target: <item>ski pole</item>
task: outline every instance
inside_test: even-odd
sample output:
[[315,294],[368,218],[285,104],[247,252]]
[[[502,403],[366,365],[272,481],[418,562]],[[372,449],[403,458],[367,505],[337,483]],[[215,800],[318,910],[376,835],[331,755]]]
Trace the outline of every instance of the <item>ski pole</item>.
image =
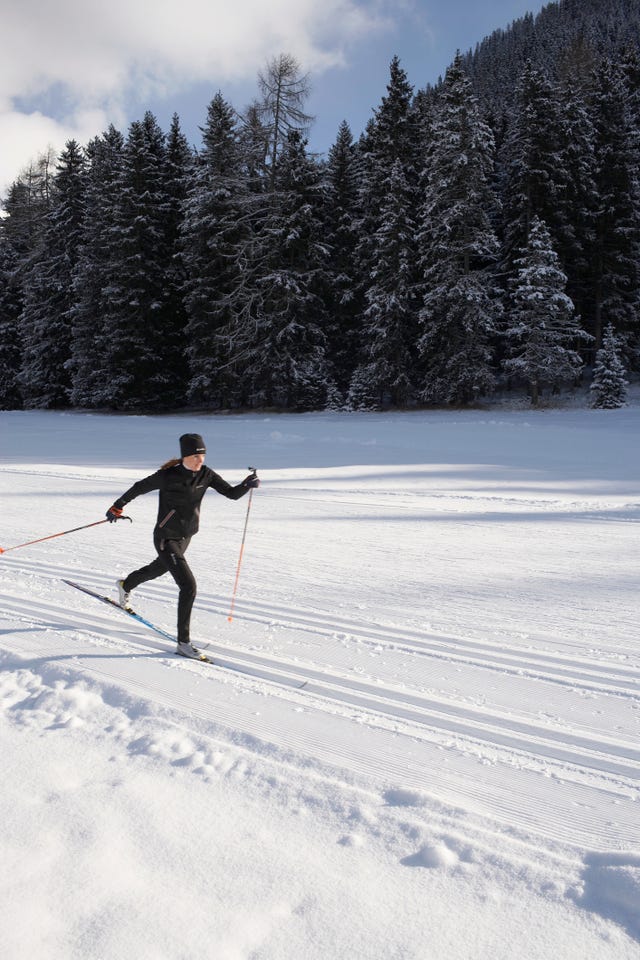
[[[105,519],[104,520],[98,521],[75,528],[34,540],[7,548],[0,548],[0,554],[2,554],[23,547],[39,543],[75,532],[106,523],[111,521]],[[131,518],[123,516],[117,519],[125,519],[132,522]]]
[[[250,490],[240,550],[235,579],[229,612],[227,619],[230,624],[233,619],[233,613],[239,578],[241,565],[243,557],[248,522],[254,488],[252,487]],[[255,477],[257,472],[255,467],[248,467]]]

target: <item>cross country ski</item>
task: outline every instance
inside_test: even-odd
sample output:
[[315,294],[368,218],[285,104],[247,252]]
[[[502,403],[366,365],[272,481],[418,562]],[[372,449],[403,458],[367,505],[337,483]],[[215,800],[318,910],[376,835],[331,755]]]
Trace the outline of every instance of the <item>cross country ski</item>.
[[[133,610],[122,606],[116,601],[107,595],[103,595],[71,580],[63,579],[64,583],[94,598],[111,606],[134,619],[155,632],[159,635],[175,643],[176,639],[169,633],[155,624],[140,615]],[[209,663],[214,663],[208,656],[200,651],[199,656],[189,658]]]
[[[284,674],[270,675],[265,671],[228,660],[213,659],[200,651],[200,657],[190,659],[253,677],[266,682],[297,689],[302,689],[307,686],[308,680],[301,681],[296,677],[291,677]],[[74,581],[63,578],[64,583],[109,606],[132,618],[153,631],[160,636],[176,644],[176,638],[171,634],[133,610],[122,607],[119,603],[109,596],[102,594]]]

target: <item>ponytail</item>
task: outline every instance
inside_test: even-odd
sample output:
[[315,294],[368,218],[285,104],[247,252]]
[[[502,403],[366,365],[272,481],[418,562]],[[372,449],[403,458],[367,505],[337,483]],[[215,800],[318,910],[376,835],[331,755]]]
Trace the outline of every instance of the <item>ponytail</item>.
[[163,470],[171,468],[181,463],[181,458],[174,458],[164,463],[159,469]]

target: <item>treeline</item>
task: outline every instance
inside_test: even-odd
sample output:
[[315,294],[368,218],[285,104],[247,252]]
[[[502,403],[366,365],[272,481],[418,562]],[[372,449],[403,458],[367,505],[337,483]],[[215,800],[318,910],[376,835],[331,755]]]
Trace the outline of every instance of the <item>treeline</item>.
[[0,407],[156,410],[195,406],[211,409],[366,409],[473,403],[499,389],[526,385],[535,404],[546,391],[574,385],[595,373],[594,396],[603,407],[623,398],[624,371],[640,370],[640,192],[638,180],[640,137],[640,66],[634,46],[621,49],[583,35],[575,43],[576,68],[565,44],[562,70],[523,59],[510,97],[500,104],[491,89],[484,98],[475,64],[490,76],[486,52],[455,59],[439,86],[415,92],[397,58],[392,61],[387,91],[357,142],[345,122],[325,160],[308,153],[307,79],[291,56],[276,57],[259,76],[259,96],[242,116],[218,93],[209,107],[199,149],[189,147],[176,116],[166,134],[150,112],[125,135],[113,127],[83,147],[71,140],[58,158],[42,158],[9,189],[0,223]]

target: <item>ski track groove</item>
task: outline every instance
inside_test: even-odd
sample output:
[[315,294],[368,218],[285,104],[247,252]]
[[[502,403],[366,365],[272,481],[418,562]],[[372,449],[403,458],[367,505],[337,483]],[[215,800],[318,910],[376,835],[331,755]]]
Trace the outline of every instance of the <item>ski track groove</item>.
[[[409,692],[405,687],[395,690],[389,685],[379,684],[324,669],[319,669],[211,642],[207,649],[221,664],[245,670],[257,681],[275,682],[306,681],[305,694],[372,714],[378,714],[421,730],[437,731],[533,757],[548,758],[586,770],[617,775],[630,781],[640,780],[640,750],[631,745],[621,745],[601,735],[587,737],[565,728],[553,730],[482,708],[463,707],[451,702]],[[104,638],[104,634],[121,636],[129,649],[137,648],[170,654],[166,642],[150,641],[145,635],[148,629],[134,621],[124,620],[118,625],[118,611],[90,612],[75,608],[73,626]],[[54,604],[32,602],[29,606],[43,625],[68,627],[68,614]],[[10,602],[4,606],[18,616],[25,611]],[[196,670],[207,669],[207,665],[196,665]],[[88,605],[98,602],[87,597]]]
[[[592,662],[528,650],[524,651],[450,634],[434,634],[390,626],[383,627],[326,613],[238,599],[234,609],[234,618],[285,628],[297,629],[332,638],[339,633],[369,645],[382,643],[391,648],[432,658],[473,664],[495,671],[522,674],[573,687],[583,686],[609,693],[631,694],[634,698],[640,696],[640,664],[628,667],[608,662],[601,660]],[[226,615],[227,609],[225,598],[203,593],[198,596],[198,608],[216,615]],[[104,576],[85,572],[75,574],[94,589],[105,590]],[[168,602],[166,588],[145,584],[145,595],[164,603]],[[68,570],[52,565],[37,564],[37,574],[47,569],[55,580],[68,574]],[[26,569],[31,570],[34,565],[25,564]]]
[[[387,758],[387,775],[391,781],[419,790],[414,798],[395,800],[393,789],[385,802],[397,808],[399,816],[410,819],[421,804],[421,795],[426,803],[432,792],[460,809],[461,796],[465,797],[465,809],[458,811],[465,820],[487,806],[488,796],[492,822],[507,824],[515,842],[523,836],[534,835],[541,832],[541,824],[532,811],[542,804],[548,788],[539,784],[539,775],[524,769],[511,771],[510,792],[503,791],[503,775],[498,768],[487,767],[482,781],[470,781],[464,763],[458,770],[454,757],[447,763],[430,766],[427,780],[429,793],[425,793],[425,764],[421,757],[398,751],[397,759],[392,752]],[[236,697],[230,704],[218,695],[213,704],[207,681],[213,676],[208,666],[179,661],[178,657],[167,666],[199,677],[198,685],[188,687],[185,697],[172,691],[171,707],[185,712],[190,716],[210,723],[214,713],[216,723],[235,729],[240,721],[245,736],[255,737],[264,743],[278,744],[279,720],[273,727],[268,713],[247,708]],[[156,667],[168,664],[156,658],[159,646],[146,642],[120,642],[97,635],[91,639],[105,652],[95,655],[80,651],[68,654],[70,660],[89,668],[91,673],[110,686],[114,681],[114,674],[100,663],[116,647],[127,662],[127,673],[118,677],[117,684],[128,692],[160,705],[164,704],[165,689],[160,678],[147,668],[148,657]],[[589,804],[575,804],[569,811],[563,802],[557,810],[545,810],[544,833],[563,846],[581,847],[587,835],[591,844],[606,849],[615,848],[619,838],[615,822],[589,823]],[[308,751],[334,771],[336,760],[331,750],[331,737],[325,726],[334,719],[329,714],[321,730],[290,727],[286,743],[280,743],[279,749],[303,755]],[[340,763],[361,777],[372,778],[377,774],[377,751],[347,750],[340,758]],[[40,656],[49,652],[52,662],[61,659],[59,643],[54,634],[48,651],[39,642],[38,649]],[[381,729],[379,733],[396,739],[398,732]],[[514,833],[512,825],[517,811],[519,827]],[[307,699],[303,691],[296,693],[300,703]],[[131,649],[144,652],[142,656],[131,657]],[[530,800],[539,795],[539,803],[531,807]],[[485,828],[485,835],[491,836],[493,830]]]
[[[29,603],[20,601],[12,583],[3,610],[5,619],[43,628],[33,649],[36,659],[75,662],[106,683],[129,691],[132,695],[240,734],[274,746],[277,752],[313,756],[333,769],[346,769],[357,776],[378,777],[377,748],[386,744],[385,775],[389,782],[418,790],[479,816],[544,835],[560,843],[615,850],[622,837],[636,835],[635,809],[640,798],[640,749],[629,724],[632,714],[607,711],[625,725],[612,728],[590,712],[590,699],[606,697],[627,709],[640,709],[638,655],[629,645],[613,644],[573,658],[570,640],[558,654],[529,649],[527,637],[505,642],[369,622],[339,613],[255,600],[238,600],[234,616],[240,626],[233,643],[212,642],[207,649],[221,664],[240,668],[242,674],[174,658],[170,645],[143,626],[88,597],[80,601],[59,580],[68,576],[111,596],[114,583],[93,570],[11,556],[0,562],[0,583],[18,576]],[[478,672],[474,684],[483,700],[488,676],[505,683],[537,681],[562,685],[561,704],[577,696],[579,717],[544,717],[536,723],[535,699],[514,710],[491,700],[474,705],[476,696],[458,699],[451,683],[441,697],[433,690],[435,667]],[[138,612],[172,632],[175,616],[174,585],[148,584],[141,590]],[[331,748],[331,729],[357,722],[375,742],[361,755],[350,748],[347,736],[338,755]],[[197,600],[200,615],[226,630],[227,599],[205,592]],[[167,702],[165,671],[182,671],[192,679]],[[281,721],[272,720],[271,709],[294,711],[283,739]],[[613,805],[610,819],[596,818],[598,796]],[[483,765],[481,778],[468,777],[468,757]],[[383,684],[375,675],[375,656],[382,656],[387,679]],[[548,777],[564,785],[549,805]],[[307,681],[303,690],[281,685],[273,698],[274,682]],[[266,638],[257,644],[248,624],[261,624]],[[72,627],[74,640],[61,648],[58,635]],[[503,792],[503,764],[510,766],[510,793]],[[25,632],[23,657],[31,645]],[[275,641],[288,654],[268,647]],[[305,717],[315,715],[316,726]]]

